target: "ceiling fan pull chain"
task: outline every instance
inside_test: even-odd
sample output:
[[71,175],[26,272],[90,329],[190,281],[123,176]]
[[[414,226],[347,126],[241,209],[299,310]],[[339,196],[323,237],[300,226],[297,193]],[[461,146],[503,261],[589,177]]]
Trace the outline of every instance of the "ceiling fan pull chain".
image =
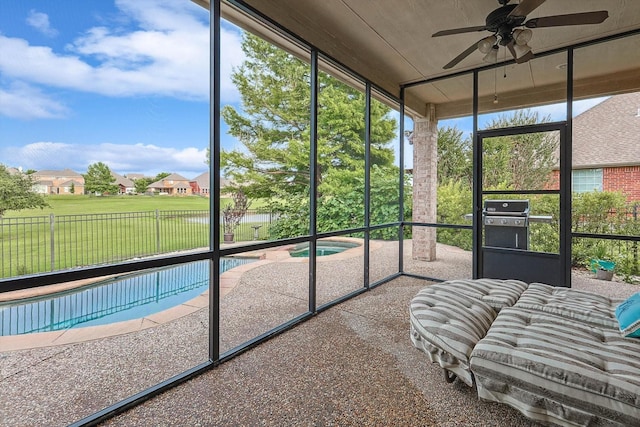
[[506,70],[507,68],[506,60],[507,58],[507,51],[505,48],[504,53],[504,65],[503,74],[504,72],[503,78],[506,78],[507,76]]

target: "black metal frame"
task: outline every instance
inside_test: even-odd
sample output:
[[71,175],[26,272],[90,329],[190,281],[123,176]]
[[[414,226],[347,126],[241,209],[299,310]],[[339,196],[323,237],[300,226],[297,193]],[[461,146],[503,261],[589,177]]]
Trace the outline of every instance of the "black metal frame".
[[[566,141],[561,148],[560,181],[562,202],[560,208],[560,215],[564,225],[564,232],[560,233],[560,250],[564,267],[563,271],[565,283],[570,283],[571,252],[572,240],[576,238],[596,238],[612,240],[640,242],[640,236],[609,235],[585,233],[573,233],[570,226],[571,222],[571,200],[572,130],[572,123],[574,95],[574,50],[615,40],[640,35],[640,28],[564,47],[536,53],[536,57],[542,57],[566,52],[567,56],[566,97],[566,117],[564,133]],[[452,224],[440,224],[418,223],[407,221],[402,222],[402,226],[448,227],[462,230],[471,228],[473,231],[472,252],[476,254],[481,252],[481,240],[477,236],[481,233],[482,223],[481,207],[482,201],[481,180],[476,179],[480,174],[482,163],[481,152],[477,149],[479,104],[478,100],[479,86],[479,73],[515,63],[514,59],[473,69],[451,73],[433,78],[418,80],[401,85],[400,89],[401,107],[404,113],[405,90],[413,87],[467,75],[472,75],[472,119],[473,123],[472,140],[474,144],[473,157],[473,177],[472,190],[474,207],[473,212],[472,226]],[[474,255],[472,259],[472,267],[473,277],[477,279],[480,266],[478,257]],[[400,270],[403,275],[430,280],[435,279],[404,272],[401,259],[400,264]],[[533,194],[545,193],[546,190],[527,192]],[[505,194],[510,193],[505,191],[495,192]]]
[[[567,163],[564,157],[571,149],[571,143],[566,136],[567,128],[567,121],[537,124],[507,128],[482,130],[477,131],[474,143],[474,167],[474,189],[474,220],[478,226],[474,228],[474,244],[479,249],[473,253],[474,263],[473,278],[483,277],[483,249],[482,244],[483,238],[482,213],[482,199],[484,195],[497,194],[550,194],[559,195],[560,211],[559,225],[560,231],[559,240],[560,267],[562,281],[567,287],[571,287],[571,240],[566,237],[571,235],[571,163]],[[488,138],[544,132],[558,132],[560,136],[560,190],[513,190],[509,191],[501,190],[495,191],[482,189],[483,173],[482,144],[484,139]],[[511,251],[505,248],[504,252]]]

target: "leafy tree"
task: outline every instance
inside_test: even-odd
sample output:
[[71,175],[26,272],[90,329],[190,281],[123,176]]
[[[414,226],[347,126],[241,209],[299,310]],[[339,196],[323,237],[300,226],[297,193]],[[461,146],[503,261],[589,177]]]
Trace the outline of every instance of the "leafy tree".
[[[520,190],[543,189],[551,177],[552,167],[556,165],[556,155],[559,141],[553,134],[547,133],[528,134],[484,139],[483,144],[483,185],[485,189],[502,190]],[[464,214],[472,212],[472,144],[470,138],[464,138],[462,132],[455,128],[444,127],[438,130],[438,221],[442,223],[460,224]],[[550,122],[550,117],[539,117],[538,113],[527,110],[521,110],[498,116],[490,123],[489,128],[503,128]],[[531,227],[531,240],[535,250],[557,252],[557,227],[551,227],[545,224],[543,228]],[[471,248],[471,233],[455,230],[441,229],[437,234],[438,241],[467,249]],[[553,206],[557,209],[557,198],[554,203],[549,202],[548,198],[529,196],[537,215],[551,214],[556,219],[558,214],[552,211]],[[500,197],[521,197],[513,195]]]
[[118,187],[116,183],[116,178],[112,175],[109,167],[105,164],[101,162],[99,162],[89,165],[87,173],[83,175],[85,179],[85,190],[91,193],[114,194],[118,192]]
[[[447,224],[465,224],[464,215],[468,214],[472,212],[472,194],[471,187],[464,182],[450,179],[438,186],[437,195],[437,219],[438,223]],[[472,233],[466,230],[462,230],[442,228],[437,230],[437,241],[462,248],[466,250],[471,250],[472,244]]]
[[[556,156],[559,142],[556,136],[547,132],[485,139],[483,143],[483,184],[485,189],[527,190],[544,188],[550,177],[551,170],[556,164]],[[472,185],[472,143],[470,138],[463,138],[462,132],[456,128],[445,127],[438,130],[438,173],[439,185],[451,180]],[[550,122],[550,116],[540,117],[538,113],[530,110],[519,110],[509,114],[500,115],[493,119],[487,128],[494,129]]]
[[[485,189],[491,189],[504,188],[514,190],[521,190],[542,189],[550,181],[552,168],[556,165],[557,159],[556,155],[559,145],[559,139],[553,133],[545,132],[485,139],[483,143],[483,185]],[[528,125],[549,122],[550,116],[540,118],[538,113],[530,110],[519,110],[510,115],[500,115],[489,124],[490,129]]]
[[[245,33],[242,47],[246,57],[245,62],[234,71],[232,78],[241,95],[242,111],[229,106],[223,107],[222,116],[229,126],[229,132],[242,143],[244,148],[221,152],[221,165],[224,175],[242,187],[243,191],[252,197],[272,198],[281,196],[304,195],[308,190],[310,179],[309,157],[310,151],[310,66],[255,36]],[[364,114],[365,98],[363,93],[324,73],[319,73],[318,130],[318,164],[315,178],[321,195],[330,194],[334,189],[322,184],[334,173],[349,173],[355,176],[364,176]],[[396,121],[389,117],[389,108],[374,101],[371,106],[371,165],[392,166],[393,150],[386,145],[395,135]]]
[[30,175],[19,173],[12,174],[4,165],[0,164],[0,218],[4,215],[6,211],[13,210],[29,209],[38,207],[42,209],[49,206],[44,196],[33,191],[34,181]]
[[[232,78],[241,95],[242,110],[225,105],[221,115],[229,126],[229,133],[237,138],[244,147],[220,153],[222,173],[251,198],[269,198],[271,209],[279,214],[279,219],[272,229],[272,235],[280,238],[309,233],[309,189],[312,178],[318,186],[318,223],[321,230],[332,230],[362,225],[364,212],[365,123],[365,94],[324,73],[319,73],[318,114],[318,158],[315,176],[310,175],[310,66],[259,38],[245,33],[242,47],[246,58],[243,64],[233,72]],[[370,159],[372,167],[380,168],[380,174],[395,179],[395,203],[397,207],[398,169],[393,165],[394,151],[387,145],[396,135],[397,121],[390,116],[390,108],[375,100],[371,105]],[[396,221],[398,217],[396,206],[395,213],[380,223]]]
[[[317,226],[319,232],[360,227],[364,225],[364,178],[347,175],[342,182],[341,190],[328,194],[323,195],[317,209]],[[370,218],[371,224],[381,224],[397,221],[399,213],[399,192],[398,169],[374,166],[371,170],[371,178],[372,186],[370,194],[371,199]],[[271,206],[279,219],[272,226],[270,231],[272,236],[276,238],[289,237],[308,233],[309,227],[309,191],[286,198],[279,198],[274,201]],[[397,239],[397,229],[381,229],[376,232],[376,238],[389,239]],[[411,193],[409,189],[405,193],[405,208],[411,216]],[[354,179],[348,183],[347,179]]]
[[145,193],[147,190],[148,185],[149,185],[153,182],[151,179],[142,177],[144,178],[137,178],[134,182],[135,191],[138,193]]
[[[152,182],[154,182],[159,181],[168,176],[172,174],[168,172],[161,172],[157,174],[155,178]],[[150,181],[149,183],[151,183]]]
[[439,184],[443,184],[450,181],[463,183],[470,188],[472,183],[472,143],[470,138],[463,138],[463,132],[455,127],[443,127],[438,130],[437,146],[438,154],[437,173]]

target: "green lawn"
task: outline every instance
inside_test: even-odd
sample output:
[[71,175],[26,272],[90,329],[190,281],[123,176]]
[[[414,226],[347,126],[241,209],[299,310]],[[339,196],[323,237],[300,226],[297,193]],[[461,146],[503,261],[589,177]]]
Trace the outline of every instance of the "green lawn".
[[103,196],[99,197],[91,196],[53,195],[45,197],[51,207],[42,209],[33,209],[7,212],[5,217],[10,218],[48,215],[52,213],[58,215],[134,212],[161,210],[209,210],[209,199],[196,196],[183,197],[132,195],[114,196]]
[[[56,215],[137,212],[160,210],[209,210],[209,199],[198,196],[188,196],[184,197],[166,196],[129,195],[115,196],[104,196],[98,197],[84,195],[80,196],[68,195],[51,195],[45,197],[51,207],[42,209],[28,209],[17,211],[10,211],[5,214],[5,218],[14,218],[36,216],[47,216],[52,213]],[[265,200],[256,200],[251,203],[250,209],[258,209],[267,205]],[[225,206],[232,200],[229,198],[221,198],[221,207]]]
[[[0,222],[0,277],[4,277],[114,262],[161,253],[207,247],[209,243],[209,226],[208,221],[209,199],[196,196],[179,197],[163,196],[97,196],[47,196],[50,207],[43,209],[36,209],[8,212]],[[253,240],[251,225],[262,225],[261,238],[268,236],[268,223],[243,222],[236,232],[235,241]],[[251,209],[266,205],[257,202]],[[229,203],[228,199],[222,201],[222,207]]]

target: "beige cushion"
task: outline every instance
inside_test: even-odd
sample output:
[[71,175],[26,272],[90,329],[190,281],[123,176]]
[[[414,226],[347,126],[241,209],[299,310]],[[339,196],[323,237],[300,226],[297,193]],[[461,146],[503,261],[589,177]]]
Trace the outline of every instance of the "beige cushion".
[[503,308],[513,306],[522,294],[528,288],[528,283],[513,279],[504,280],[500,279],[484,279],[459,279],[442,282],[431,287],[441,289],[449,289],[480,299],[492,307],[498,312]]
[[640,340],[623,337],[616,328],[596,327],[583,322],[520,307],[503,309],[484,338],[478,342],[471,355],[470,366],[475,378],[479,396],[484,399],[502,402],[514,407],[529,417],[545,423],[549,422],[565,426],[584,425],[628,426],[639,425],[640,413]]
[[469,370],[469,357],[475,345],[486,333],[496,316],[495,310],[481,300],[452,290],[434,285],[421,290],[412,300],[410,306],[411,339],[414,346],[425,352],[432,361],[455,374],[463,381],[469,385],[473,384],[472,376]]
[[514,306],[524,308],[533,309],[575,320],[596,326],[603,326],[609,328],[617,328],[618,324],[615,314],[616,307],[623,299],[612,298],[584,291],[561,287],[554,287],[546,284],[532,283]]

